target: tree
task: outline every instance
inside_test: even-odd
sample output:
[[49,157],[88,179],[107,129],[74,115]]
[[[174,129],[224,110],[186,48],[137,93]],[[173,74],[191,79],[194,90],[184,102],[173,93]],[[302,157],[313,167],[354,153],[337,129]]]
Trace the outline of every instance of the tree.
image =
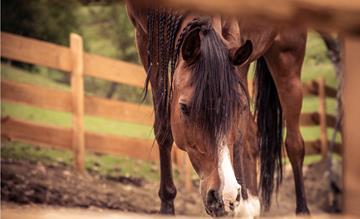
[[[116,46],[118,50],[118,58],[128,62],[138,63],[138,57],[136,49],[134,46],[134,34],[133,27],[129,21],[123,4],[114,4],[111,9],[110,12],[111,21],[113,29],[113,35],[112,33],[113,38],[112,40]],[[106,97],[111,98],[114,94],[118,85],[117,83],[112,83],[107,93]]]
[[1,27],[2,31],[5,31],[42,40],[48,41],[64,45],[68,45],[70,32],[77,32],[78,28],[75,11],[79,4],[77,0],[56,1],[50,0],[33,0],[29,1],[17,0],[3,0],[1,10]]

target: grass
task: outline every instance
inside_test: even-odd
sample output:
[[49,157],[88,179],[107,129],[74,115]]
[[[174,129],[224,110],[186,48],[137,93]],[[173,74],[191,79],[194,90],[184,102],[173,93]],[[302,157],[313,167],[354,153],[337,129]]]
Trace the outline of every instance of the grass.
[[[136,160],[123,156],[99,155],[91,153],[87,153],[85,157],[85,166],[87,170],[92,171],[104,176],[117,176],[122,175],[122,176],[142,178],[148,181],[155,181],[159,180],[159,172],[155,163],[138,160]],[[2,141],[1,146],[1,158],[10,158],[14,160],[18,160],[34,162],[41,162],[45,164],[62,164],[66,166],[71,166],[72,162],[72,154],[70,151],[55,149],[39,148],[33,145],[17,142]]]
[[[45,68],[39,68],[39,72],[32,72],[26,71],[8,64],[1,63],[1,78],[22,83],[30,83],[28,84],[43,86],[48,88],[52,88],[56,89],[69,91],[70,89],[69,85],[59,83],[42,74],[42,72],[47,71]],[[56,74],[54,70],[48,70],[54,73],[52,74]]]
[[333,66],[331,62],[327,56],[327,50],[323,41],[320,37],[316,32],[309,32],[308,37],[304,62],[302,70],[302,81],[307,81],[316,79],[320,77],[324,78],[327,84],[333,87],[336,87],[336,82],[335,71]]
[[[26,105],[3,102],[1,105],[1,112],[2,116],[9,116],[11,117],[43,124],[49,124],[64,127],[71,127],[71,116],[69,113],[49,110],[39,108]],[[153,138],[152,127],[144,125],[118,121],[110,120],[97,117],[85,116],[84,121],[85,130],[89,131],[107,134],[137,138],[146,139]]]

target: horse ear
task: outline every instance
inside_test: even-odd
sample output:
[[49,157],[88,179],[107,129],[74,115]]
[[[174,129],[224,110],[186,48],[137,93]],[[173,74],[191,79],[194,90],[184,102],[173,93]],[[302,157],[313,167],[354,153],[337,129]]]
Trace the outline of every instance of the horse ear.
[[201,39],[200,40],[199,30],[194,30],[188,34],[184,40],[182,47],[182,51],[181,49],[183,59],[187,62],[190,62],[196,59],[200,53]]
[[251,54],[252,54],[253,48],[252,42],[250,40],[246,40],[245,44],[241,46],[241,47],[237,49],[232,49],[234,50],[230,51],[230,58],[233,65],[240,65],[247,61]]

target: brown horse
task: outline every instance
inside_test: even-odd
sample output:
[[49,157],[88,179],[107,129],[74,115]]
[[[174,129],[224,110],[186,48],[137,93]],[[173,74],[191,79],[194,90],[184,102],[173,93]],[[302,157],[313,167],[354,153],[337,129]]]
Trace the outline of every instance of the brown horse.
[[[232,214],[243,216],[255,216],[260,214],[260,206],[258,192],[256,163],[260,153],[260,184],[261,204],[265,210],[269,209],[273,190],[280,184],[282,176],[282,146],[283,112],[287,131],[285,145],[293,170],[295,180],[297,213],[309,213],[306,202],[302,172],[304,153],[304,144],[299,128],[299,119],[302,102],[302,93],[300,75],[306,41],[306,30],[301,27],[276,26],[262,21],[239,20],[217,16],[208,17],[189,12],[178,12],[161,9],[151,9],[144,6],[140,6],[129,0],[126,4],[128,14],[136,29],[136,41],[141,60],[147,73],[146,90],[151,83],[155,113],[154,131],[159,147],[160,156],[161,178],[159,194],[161,201],[161,213],[174,214],[174,199],[176,195],[176,189],[173,183],[171,161],[171,150],[174,142],[181,149],[187,152],[194,168],[200,178],[200,190],[206,212],[213,216]],[[255,81],[257,90],[254,116],[250,110],[250,103],[247,85],[247,74],[250,62],[257,60]]]

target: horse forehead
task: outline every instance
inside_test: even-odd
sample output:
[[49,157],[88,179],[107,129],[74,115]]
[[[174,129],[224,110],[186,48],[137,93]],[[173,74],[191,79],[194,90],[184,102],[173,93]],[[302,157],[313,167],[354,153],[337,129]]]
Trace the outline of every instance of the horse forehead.
[[179,64],[175,71],[174,76],[174,81],[176,86],[180,88],[182,88],[189,87],[191,84],[191,72],[190,68],[186,67],[186,64],[184,60],[180,57],[179,58]]
[[213,29],[220,35],[222,34],[222,21],[221,16],[213,16],[211,20]]

